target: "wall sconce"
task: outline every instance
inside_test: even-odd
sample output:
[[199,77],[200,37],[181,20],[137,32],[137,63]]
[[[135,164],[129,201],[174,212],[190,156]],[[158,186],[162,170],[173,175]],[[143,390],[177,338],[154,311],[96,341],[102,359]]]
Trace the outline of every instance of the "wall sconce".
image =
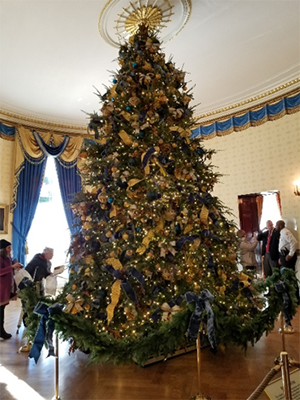
[[300,196],[300,179],[298,180],[293,182],[294,188],[294,193],[296,196]]

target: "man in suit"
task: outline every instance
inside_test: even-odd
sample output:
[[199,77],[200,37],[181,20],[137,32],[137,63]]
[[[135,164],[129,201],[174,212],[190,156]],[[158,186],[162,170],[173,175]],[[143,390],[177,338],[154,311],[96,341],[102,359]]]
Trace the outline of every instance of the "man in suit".
[[272,275],[273,269],[278,267],[279,251],[278,247],[279,245],[280,232],[274,228],[272,221],[268,220],[266,223],[266,228],[265,228],[257,234],[257,240],[262,242],[262,256],[264,257],[263,261],[263,265],[264,273],[265,278]]

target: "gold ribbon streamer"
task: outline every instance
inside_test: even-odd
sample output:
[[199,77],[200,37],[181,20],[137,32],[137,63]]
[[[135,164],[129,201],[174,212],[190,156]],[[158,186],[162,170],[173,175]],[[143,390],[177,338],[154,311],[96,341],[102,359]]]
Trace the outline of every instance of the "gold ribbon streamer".
[[[111,298],[111,302],[107,307],[106,309],[107,313],[107,322],[109,325],[113,317],[115,307],[119,301],[120,296],[121,280],[117,280],[113,283],[112,287]],[[107,264],[112,265],[115,270],[118,269],[123,269],[123,266],[119,260],[119,259],[111,257],[113,258],[107,258]]]
[[114,269],[123,269],[123,266],[119,260],[120,259],[114,258],[108,258],[107,260],[107,264],[112,265]]
[[130,189],[131,188],[143,180],[144,179],[137,179],[133,178],[135,179],[130,179],[128,182],[128,186],[126,190],[127,195],[130,199],[134,199],[135,197],[136,192],[131,192]]
[[200,216],[200,222],[204,224],[206,226],[208,226],[208,217],[209,211],[204,204],[201,209]]
[[187,234],[188,233],[193,229],[193,225],[191,224],[187,224],[184,230],[184,234]]
[[155,161],[156,165],[158,165],[162,174],[165,176],[167,175],[167,174],[163,166],[159,163],[157,159],[155,157]]
[[151,241],[153,240],[154,236],[154,230],[150,230],[147,234],[143,239],[142,242],[142,246],[140,246],[137,250],[138,253],[143,254],[147,249]]
[[122,281],[118,280],[112,285],[111,302],[107,307],[106,309],[107,313],[107,323],[110,324],[114,314],[114,310],[116,306],[119,301],[121,288],[121,282]]
[[133,142],[132,141],[127,133],[123,130],[122,130],[118,133],[120,137],[121,138],[125,145],[130,146],[131,146]]
[[115,206],[113,204],[111,208],[110,215],[109,213],[110,218],[117,216],[117,210]]
[[116,91],[117,85],[117,84],[113,85],[110,89],[110,93],[115,99],[118,95]]

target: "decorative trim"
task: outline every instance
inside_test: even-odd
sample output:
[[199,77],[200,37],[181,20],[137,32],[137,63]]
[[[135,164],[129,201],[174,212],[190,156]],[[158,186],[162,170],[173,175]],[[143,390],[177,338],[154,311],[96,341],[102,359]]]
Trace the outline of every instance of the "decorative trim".
[[192,135],[193,138],[199,137],[206,139],[214,138],[216,136],[225,136],[235,131],[238,132],[246,129],[250,127],[255,127],[263,124],[268,121],[273,121],[281,118],[286,115],[295,113],[300,111],[300,88],[285,96],[281,96],[277,99],[270,102],[261,104],[257,106],[243,111],[243,113],[233,114],[214,120],[204,122],[194,129]]
[[[292,93],[300,90],[299,84],[300,82],[300,77],[286,83],[268,91],[263,93],[256,96],[251,97],[245,100],[231,105],[202,114],[196,117],[196,121],[203,120],[209,122],[213,122],[220,119],[220,118],[235,115],[240,111],[250,110],[250,108],[245,108],[244,107],[251,103],[257,103],[251,107],[251,108],[258,107],[265,104],[270,103],[270,101],[275,101],[286,96],[288,92]],[[274,94],[276,94],[279,92],[283,92],[280,98],[278,96],[274,98]],[[266,96],[270,98],[264,102],[258,102],[262,99],[266,98]],[[234,109],[241,109],[234,112],[230,112]],[[208,119],[208,117],[215,116],[216,117]],[[296,88],[292,89],[295,84]]]
[[52,131],[55,133],[66,133],[72,136],[83,136],[87,130],[87,126],[66,125],[37,119],[23,115],[14,113],[0,109],[0,121],[6,125],[10,126],[14,126],[21,125],[31,130],[33,129],[37,129],[42,132],[47,132]]

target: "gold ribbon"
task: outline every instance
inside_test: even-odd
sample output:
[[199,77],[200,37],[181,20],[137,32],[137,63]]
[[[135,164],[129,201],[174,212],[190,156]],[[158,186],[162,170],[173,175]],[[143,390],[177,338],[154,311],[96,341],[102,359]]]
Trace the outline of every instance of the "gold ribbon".
[[[112,284],[111,301],[109,305],[108,305],[106,309],[107,313],[107,324],[109,325],[112,319],[114,314],[114,310],[119,301],[121,289],[121,280],[117,280]],[[112,265],[115,270],[117,269],[121,269],[124,267],[123,266],[119,260],[115,258],[108,258],[107,260],[107,264]]]
[[133,192],[129,189],[131,188],[143,180],[144,179],[137,179],[133,178],[135,179],[130,179],[128,182],[128,186],[126,190],[127,195],[130,199],[134,199],[135,197],[136,192]]
[[133,142],[132,141],[127,133],[123,130],[122,130],[118,133],[120,137],[121,138],[125,145],[130,146],[131,146]]
[[117,85],[117,84],[113,85],[110,89],[110,93],[115,99],[118,95],[116,91]]
[[133,114],[133,115],[125,111],[123,111],[119,114],[121,115],[129,122],[133,121],[137,121],[139,116],[137,114]]
[[137,251],[139,254],[143,254],[147,249],[150,243],[153,239],[154,238],[154,234],[160,232],[162,229],[163,231],[164,224],[164,220],[162,219],[160,219],[157,224],[157,225],[154,229],[150,230],[144,238],[142,242],[142,244],[137,250]]
[[116,306],[119,301],[121,288],[121,282],[122,281],[118,280],[112,285],[111,299],[111,303],[107,306],[106,310],[107,312],[107,323],[110,324],[114,314],[114,310]]
[[201,209],[200,216],[200,222],[204,224],[206,226],[208,226],[208,217],[209,211],[204,204]]
[[117,210],[115,206],[113,205],[112,205],[109,216],[110,216],[110,218],[117,216]]
[[64,309],[64,312],[74,314],[76,314],[83,310],[84,309],[80,306],[83,304],[84,300],[82,299],[75,300],[73,296],[70,293],[66,298],[67,301],[69,302]]
[[154,230],[149,230],[147,234],[143,239],[142,241],[142,245],[136,250],[138,252],[136,253],[142,254],[146,251],[151,241],[153,240],[154,236]]
[[181,137],[185,138],[188,143],[190,142],[189,138],[191,134],[191,131],[190,130],[186,130],[181,127],[177,126],[173,126],[169,128],[171,132],[172,131],[176,131],[179,132]]
[[155,157],[155,161],[156,165],[158,165],[162,174],[165,176],[167,175],[167,174],[164,168]]
[[193,229],[193,225],[191,224],[187,224],[184,230],[184,234],[187,234],[188,233]]
[[120,259],[114,258],[108,258],[107,260],[107,264],[112,265],[114,269],[123,269],[123,266],[119,260]]
[[247,275],[242,272],[239,275],[239,279],[242,284],[243,284],[243,288],[249,287],[251,284],[251,278]]

